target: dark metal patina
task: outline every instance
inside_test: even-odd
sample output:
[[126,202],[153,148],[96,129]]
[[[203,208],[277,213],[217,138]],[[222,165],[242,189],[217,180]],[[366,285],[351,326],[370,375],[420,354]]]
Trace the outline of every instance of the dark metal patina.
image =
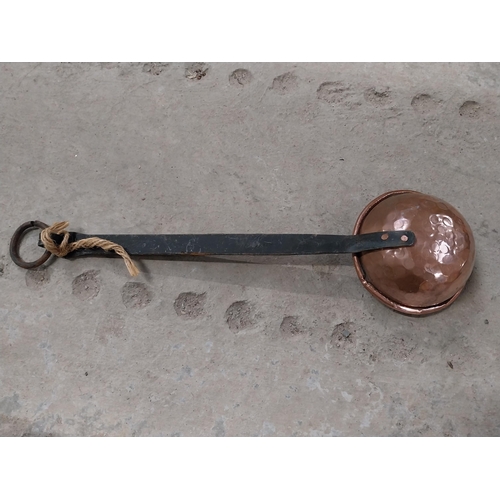
[[25,233],[36,228],[43,229],[47,228],[48,225],[40,221],[30,221],[26,222],[17,228],[11,239],[9,250],[11,258],[15,264],[22,268],[29,269],[37,268],[46,262],[52,255],[47,249],[42,256],[35,261],[29,262],[23,260],[20,256],[20,244]]
[[[389,232],[375,232],[370,234],[354,235],[279,234],[217,234],[171,235],[129,235],[123,234],[89,235],[70,231],[69,243],[94,236],[117,243],[123,247],[131,257],[180,256],[237,255],[310,255],[350,253],[397,247],[411,246],[414,242],[414,234],[410,231],[393,231]],[[108,252],[100,248],[82,248],[68,254],[67,258],[90,256],[117,256],[112,252]],[[62,236],[53,234],[52,239],[59,244],[62,240]],[[43,247],[43,243],[39,241],[38,245]]]

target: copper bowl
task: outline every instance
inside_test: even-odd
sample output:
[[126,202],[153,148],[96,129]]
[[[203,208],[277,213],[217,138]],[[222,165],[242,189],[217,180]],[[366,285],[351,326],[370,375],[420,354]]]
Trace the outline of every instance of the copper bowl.
[[399,312],[411,315],[424,315],[440,311],[453,303],[462,291],[473,270],[475,255],[475,244],[471,229],[461,214],[452,206],[440,199],[414,191],[406,190],[388,192],[378,197],[369,204],[358,217],[354,229],[354,235],[379,231],[408,230],[415,232],[416,242],[412,247],[376,250],[353,255],[355,269],[359,278],[366,289],[381,302]]

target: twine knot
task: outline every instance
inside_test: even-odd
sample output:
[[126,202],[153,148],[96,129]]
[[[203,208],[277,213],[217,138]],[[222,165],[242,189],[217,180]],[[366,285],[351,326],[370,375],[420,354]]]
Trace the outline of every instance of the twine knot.
[[[91,237],[69,243],[70,234],[66,229],[70,223],[66,221],[57,222],[46,228],[41,231],[40,236],[42,242],[46,250],[59,257],[64,257],[70,253],[80,248],[86,248],[99,247],[106,251],[113,251],[118,255],[122,257],[131,276],[138,276],[139,270],[133,262],[128,254],[122,246],[105,239],[95,237]],[[63,241],[59,244],[53,241],[51,234],[63,235]]]

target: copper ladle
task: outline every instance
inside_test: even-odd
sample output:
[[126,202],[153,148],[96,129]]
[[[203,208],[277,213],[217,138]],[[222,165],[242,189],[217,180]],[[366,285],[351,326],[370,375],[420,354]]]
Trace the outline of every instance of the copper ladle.
[[[373,200],[357,218],[353,235],[279,234],[119,235],[94,235],[93,240],[101,239],[110,242],[131,256],[256,255],[302,255],[352,253],[356,271],[364,287],[382,303],[399,312],[412,315],[422,315],[440,311],[454,302],[463,289],[473,269],[475,253],[474,239],[470,227],[458,211],[442,200],[413,191],[401,190],[386,193]],[[87,241],[92,236],[74,232],[66,232],[65,243],[62,233],[54,234],[51,226],[45,243],[52,243],[53,251],[59,250],[59,245],[75,244],[66,256],[70,258],[88,256],[117,256],[114,252],[104,250]],[[47,225],[39,221],[31,221],[23,224],[16,230],[10,244],[10,254],[15,264],[27,269],[38,267],[51,256],[49,250],[35,262],[26,262],[19,255],[20,240],[27,230],[37,227],[44,229]],[[91,248],[81,247],[86,243]],[[39,247],[45,245],[39,240]]]
[[406,190],[399,190],[385,193],[374,200],[359,215],[354,228],[354,234],[363,234],[371,231],[410,230],[415,234],[416,240],[414,246],[403,248],[385,249],[353,255],[355,269],[359,278],[364,286],[370,293],[387,306],[399,312],[412,315],[424,315],[440,311],[453,303],[459,296],[472,272],[475,258],[475,244],[471,228],[460,213],[454,207],[440,199],[414,191]]

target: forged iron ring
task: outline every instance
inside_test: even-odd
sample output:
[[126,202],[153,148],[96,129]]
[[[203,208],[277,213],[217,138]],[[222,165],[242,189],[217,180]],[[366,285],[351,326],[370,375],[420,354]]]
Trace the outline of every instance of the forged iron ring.
[[40,258],[31,262],[27,262],[22,259],[19,254],[20,244],[25,233],[31,229],[36,228],[44,229],[50,226],[40,221],[28,221],[19,226],[12,237],[9,249],[11,258],[15,264],[24,269],[31,269],[39,267],[47,261],[52,254],[47,249]]

